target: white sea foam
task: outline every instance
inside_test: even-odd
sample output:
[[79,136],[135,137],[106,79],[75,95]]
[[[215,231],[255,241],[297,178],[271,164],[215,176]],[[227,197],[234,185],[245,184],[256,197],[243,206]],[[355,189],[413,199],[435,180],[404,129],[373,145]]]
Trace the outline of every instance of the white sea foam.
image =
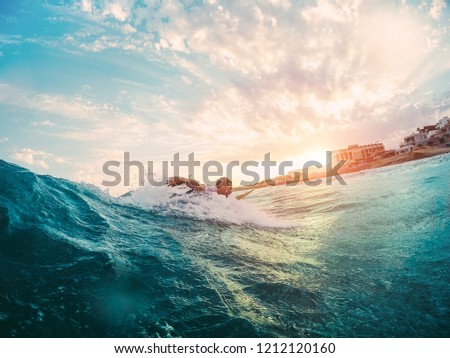
[[196,194],[186,194],[186,188],[180,187],[173,188],[165,187],[157,187],[148,185],[139,189],[127,197],[122,197],[118,199],[121,203],[137,206],[147,210],[158,211],[159,214],[191,218],[199,220],[214,221],[242,225],[252,225],[264,227],[290,227],[295,226],[293,223],[274,217],[270,213],[247,201],[239,201],[233,198],[228,198],[213,193],[212,195]]

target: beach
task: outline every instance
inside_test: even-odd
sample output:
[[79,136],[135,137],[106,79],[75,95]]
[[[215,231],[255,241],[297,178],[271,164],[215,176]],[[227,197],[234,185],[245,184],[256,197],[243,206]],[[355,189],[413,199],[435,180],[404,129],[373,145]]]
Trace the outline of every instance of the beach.
[[376,160],[370,164],[369,169],[373,169],[390,165],[400,164],[415,160],[422,159],[434,156],[443,154],[450,153],[450,148],[442,146],[435,146],[431,147],[424,147],[418,148],[410,152],[404,153],[398,155],[393,157]]

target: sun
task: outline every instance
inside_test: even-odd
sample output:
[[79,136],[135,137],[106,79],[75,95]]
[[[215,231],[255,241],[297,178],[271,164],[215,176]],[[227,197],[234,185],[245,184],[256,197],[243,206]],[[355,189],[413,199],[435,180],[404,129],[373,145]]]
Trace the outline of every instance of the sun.
[[[293,165],[292,171],[293,170],[301,169],[306,163],[311,162],[315,162],[320,163],[324,168],[326,165],[327,150],[318,148],[314,148],[306,151],[302,151],[300,154],[291,157],[286,160],[292,161]],[[316,166],[319,167],[319,165]]]

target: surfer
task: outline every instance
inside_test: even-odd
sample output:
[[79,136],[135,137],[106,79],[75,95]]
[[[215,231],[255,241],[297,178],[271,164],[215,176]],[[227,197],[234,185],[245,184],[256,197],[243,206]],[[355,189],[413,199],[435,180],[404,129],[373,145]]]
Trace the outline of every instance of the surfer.
[[187,193],[189,194],[193,192],[200,192],[208,194],[212,193],[216,193],[219,195],[223,195],[228,198],[232,191],[232,182],[229,178],[225,177],[221,177],[216,181],[215,186],[211,186],[205,185],[200,183],[194,179],[187,178],[175,176],[176,177],[170,177],[167,181],[167,185],[171,187],[179,186],[184,184],[191,189]]

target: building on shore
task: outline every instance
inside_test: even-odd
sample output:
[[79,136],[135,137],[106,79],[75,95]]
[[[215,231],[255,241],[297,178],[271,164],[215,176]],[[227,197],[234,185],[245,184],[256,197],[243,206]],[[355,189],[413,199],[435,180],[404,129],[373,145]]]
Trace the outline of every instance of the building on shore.
[[438,121],[438,122],[436,126],[437,130],[429,133],[429,137],[428,140],[427,145],[432,146],[437,146],[445,144],[450,142],[450,119],[449,117],[445,117]]
[[[438,121],[435,125],[426,125],[421,128],[417,128],[417,132],[410,135],[406,136],[398,149],[386,150],[382,143],[378,143],[359,146],[358,144],[350,145],[345,149],[334,150],[332,153],[332,165],[336,165],[342,160],[347,161],[340,170],[340,173],[348,173],[366,169],[378,165],[372,161],[385,159],[412,151],[417,147],[434,146],[450,146],[450,118],[447,116]],[[297,170],[289,171],[287,175],[276,177],[274,181],[276,185],[283,185],[287,183],[297,183],[306,180],[303,175],[306,175],[302,168]],[[322,167],[322,171],[314,170],[308,171],[308,179],[311,180],[322,177],[326,175]]]
[[403,141],[400,145],[400,148],[396,150],[397,154],[400,154],[411,151],[418,147],[438,145],[442,144],[449,141],[450,137],[448,134],[450,131],[450,118],[447,116],[438,121],[436,125],[427,125],[422,128],[417,128],[417,132],[411,134],[405,137]]
[[426,145],[428,138],[428,133],[426,132],[420,132],[418,133],[412,133],[412,134],[405,137],[403,141],[400,145],[400,149],[405,149],[405,147],[408,149],[405,151],[409,151],[413,149],[413,148],[420,147]]
[[334,163],[336,163],[342,160],[346,160],[347,161],[346,165],[352,166],[369,162],[374,160],[383,156],[385,152],[385,146],[381,143],[375,143],[361,146],[357,145],[351,145],[344,149],[336,150],[332,152],[332,159]]
[[401,147],[395,150],[397,156],[398,155],[402,154],[412,151],[414,148],[414,146],[399,146]]
[[442,129],[447,126],[450,126],[450,118],[447,116],[445,116],[437,122],[436,126],[438,129]]
[[428,133],[437,131],[438,129],[437,125],[427,125],[422,128],[417,128],[417,132],[422,133]]

